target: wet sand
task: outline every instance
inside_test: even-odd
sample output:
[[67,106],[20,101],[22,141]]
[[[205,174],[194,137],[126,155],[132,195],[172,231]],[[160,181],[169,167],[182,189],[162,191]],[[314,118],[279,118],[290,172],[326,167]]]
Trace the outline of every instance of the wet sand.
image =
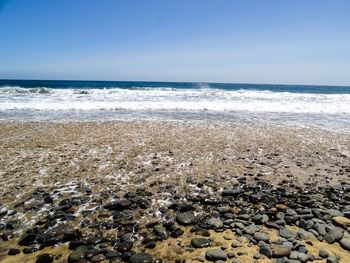
[[[340,262],[350,262],[350,252],[343,246],[349,239],[349,226],[346,221],[350,216],[350,134],[297,127],[252,125],[216,122],[168,122],[140,121],[136,122],[0,123],[0,210],[0,262],[35,262],[38,255],[51,252],[54,262],[67,262],[75,241],[92,252],[84,254],[85,262],[118,262],[122,259],[136,263],[132,253],[147,252],[155,259],[161,259],[166,262],[218,261],[206,256],[207,251],[214,248],[222,249],[231,262],[275,262],[280,258],[307,257],[318,262],[327,262],[319,257],[319,250],[323,249]],[[204,234],[211,244],[204,248],[194,248],[191,239]],[[278,246],[291,247],[284,255],[271,255],[262,248]],[[290,229],[294,234],[287,238],[279,236],[281,229]],[[9,248],[19,248],[21,253],[13,256],[7,255]],[[181,214],[195,218],[188,223],[181,222]],[[270,239],[262,243],[258,233],[266,233]],[[342,234],[332,242],[328,236],[334,232]],[[31,247],[34,253],[24,254],[22,249]],[[230,246],[237,239],[241,247]],[[345,223],[336,222],[334,217],[340,217]],[[106,259],[111,252],[116,252],[114,257]]]

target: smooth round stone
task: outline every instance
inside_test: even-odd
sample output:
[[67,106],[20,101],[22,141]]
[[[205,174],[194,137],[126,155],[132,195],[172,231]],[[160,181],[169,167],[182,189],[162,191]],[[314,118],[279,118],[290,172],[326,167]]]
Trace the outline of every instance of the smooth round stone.
[[38,263],[50,263],[54,261],[54,256],[52,254],[48,253],[44,253],[44,254],[39,255],[36,260],[35,262]]
[[337,263],[338,261],[338,259],[334,256],[330,256],[329,258],[328,256],[326,263]]
[[350,238],[344,238],[340,240],[339,243],[342,248],[348,251],[350,251]]
[[85,256],[87,252],[87,247],[83,246],[79,246],[81,247],[77,247],[68,257],[68,262],[71,263],[77,262],[81,259],[85,258]]
[[120,252],[112,251],[106,254],[106,258],[109,259],[116,258],[121,256],[121,253]]
[[23,251],[24,254],[30,254],[35,252],[39,249],[35,247],[26,247],[28,248],[24,248]]
[[281,228],[279,231],[279,232],[280,237],[287,238],[285,239],[291,238],[295,236],[292,232],[285,228]]
[[153,260],[151,255],[147,253],[137,253],[133,255],[132,255],[129,260],[132,263],[152,263]]
[[14,248],[10,248],[8,252],[8,255],[16,255],[20,253],[20,249]]
[[342,239],[343,235],[343,234],[342,230],[335,228],[333,229],[331,229],[324,238],[329,244],[333,244],[333,243],[338,241]]
[[325,249],[324,251],[323,249],[319,251],[319,256],[322,258],[326,258],[330,255],[329,254]]
[[116,250],[123,253],[124,252],[129,251],[131,250],[133,246],[133,242],[127,241],[117,244]]
[[270,239],[269,235],[265,233],[257,232],[255,233],[254,234],[254,239],[259,242],[260,241],[268,242]]
[[209,219],[207,223],[209,223],[207,224],[214,228],[219,228],[223,227],[223,223],[221,219],[218,217],[213,217]]
[[226,261],[227,260],[227,256],[226,252],[223,251],[219,249],[211,249],[207,250],[205,255],[206,259],[210,261],[215,261],[213,262],[220,260]]
[[275,246],[271,246],[272,257],[274,258],[278,258],[286,256],[289,256],[291,252],[291,251],[290,247],[288,247],[280,245],[273,245]]
[[195,216],[193,212],[194,211],[186,211],[188,212],[178,213],[177,214],[176,218],[178,223],[181,225],[189,225],[194,223],[195,221]]
[[196,248],[202,248],[207,247],[211,244],[210,243],[209,239],[200,237],[196,237],[198,238],[193,238],[191,241],[191,245]]
[[96,262],[100,262],[106,259],[106,257],[102,254],[98,254],[94,256],[89,260],[94,263]]
[[151,241],[147,243],[146,243],[144,247],[150,249],[152,249],[156,247],[156,242],[155,241]]

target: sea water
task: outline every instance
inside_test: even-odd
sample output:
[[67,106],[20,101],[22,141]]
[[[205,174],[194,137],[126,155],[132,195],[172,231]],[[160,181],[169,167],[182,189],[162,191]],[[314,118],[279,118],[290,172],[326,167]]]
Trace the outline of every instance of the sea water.
[[0,80],[0,121],[16,120],[25,121],[37,121],[52,120],[59,121],[90,120],[213,120],[287,124],[309,126],[315,126],[326,129],[350,131],[350,87],[330,86],[282,85],[214,83],[149,82],[117,81],[53,81],[31,80]]

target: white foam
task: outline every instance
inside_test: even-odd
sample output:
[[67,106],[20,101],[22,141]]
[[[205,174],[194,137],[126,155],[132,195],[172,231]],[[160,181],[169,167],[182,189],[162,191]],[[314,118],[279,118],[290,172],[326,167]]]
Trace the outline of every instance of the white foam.
[[[146,88],[138,89],[122,89],[118,88],[106,89],[49,89],[43,88],[33,89],[29,92],[24,92],[21,87],[11,88],[11,92],[9,92],[10,88],[0,88],[0,111],[19,110],[56,111],[125,110],[171,110],[200,111],[204,110],[209,111],[235,111],[258,112],[305,113],[328,114],[350,114],[350,94],[313,94],[265,91],[241,90],[230,91],[226,90],[201,88],[197,89]],[[14,89],[18,90],[18,92],[12,92]]]

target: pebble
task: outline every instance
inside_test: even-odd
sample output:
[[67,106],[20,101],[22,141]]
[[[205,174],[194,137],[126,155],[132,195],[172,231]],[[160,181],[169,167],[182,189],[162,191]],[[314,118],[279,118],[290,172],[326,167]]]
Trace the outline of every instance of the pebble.
[[259,232],[254,233],[254,236],[253,236],[255,240],[259,242],[260,241],[269,242],[270,238],[268,234]]
[[203,238],[199,237],[197,238],[193,238],[191,241],[191,245],[196,248],[201,248],[208,247],[210,245],[210,241],[206,238]]
[[16,255],[20,253],[20,249],[14,248],[10,248],[8,251],[8,255]]
[[339,242],[340,246],[344,249],[348,251],[350,251],[350,238],[342,238]]
[[148,253],[137,253],[133,255],[129,258],[130,263],[152,263],[153,260],[151,255]]
[[68,257],[68,262],[71,263],[77,262],[81,259],[85,258],[85,256],[87,252],[87,247],[83,246],[79,246],[81,247],[77,247]]
[[326,258],[330,255],[329,254],[326,250],[321,249],[319,252],[319,256],[322,258]]
[[217,249],[209,249],[208,251],[207,249],[205,256],[207,260],[215,262],[216,261],[221,260],[226,261],[227,259],[227,254],[223,250]]
[[221,219],[218,217],[213,217],[209,219],[207,223],[209,223],[207,224],[214,228],[219,228],[223,227],[223,223]]
[[194,223],[195,221],[195,216],[193,212],[194,211],[188,211],[186,212],[178,212],[176,216],[177,222],[181,225],[189,225]]
[[35,263],[50,263],[54,261],[54,256],[52,254],[48,253],[44,253],[44,254],[39,255],[36,260]]
[[329,244],[332,244],[342,239],[343,235],[343,234],[342,230],[341,230],[337,228],[334,228],[330,230],[324,238]]
[[271,247],[272,257],[275,258],[283,257],[285,256],[289,256],[291,252],[291,249],[288,247],[281,245],[274,245],[272,246]]
[[94,263],[96,262],[100,262],[106,259],[106,257],[102,254],[98,254],[96,255],[91,258],[90,257],[90,261]]
[[338,263],[338,259],[334,256],[330,256],[329,258],[328,256],[326,263]]

